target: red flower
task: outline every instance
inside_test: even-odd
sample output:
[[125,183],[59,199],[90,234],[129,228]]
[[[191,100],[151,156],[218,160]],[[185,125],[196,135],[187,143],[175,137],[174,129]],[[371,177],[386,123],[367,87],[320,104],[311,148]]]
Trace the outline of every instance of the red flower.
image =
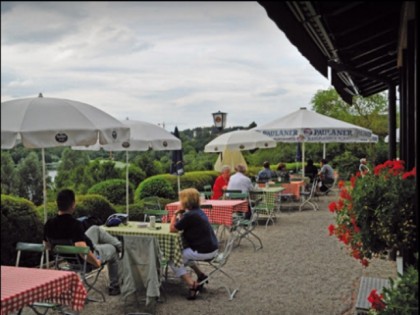
[[340,189],[345,186],[345,182],[342,180],[341,179],[338,183],[338,188],[340,188]]
[[331,202],[328,207],[330,212],[333,213],[337,210],[337,204],[335,202]]
[[330,236],[334,234],[335,230],[335,226],[332,224],[330,224],[328,228],[329,232],[329,234]]
[[369,264],[368,260],[364,258],[361,260],[361,264],[365,267],[367,267]]
[[405,180],[411,177],[414,177],[415,179],[416,175],[416,170],[415,166],[412,170],[403,174],[402,179]]
[[377,294],[377,290],[373,289],[369,295],[367,299],[372,305],[372,307],[374,310],[381,311],[385,309],[386,305],[382,299],[383,299],[382,293],[381,295],[379,295]]

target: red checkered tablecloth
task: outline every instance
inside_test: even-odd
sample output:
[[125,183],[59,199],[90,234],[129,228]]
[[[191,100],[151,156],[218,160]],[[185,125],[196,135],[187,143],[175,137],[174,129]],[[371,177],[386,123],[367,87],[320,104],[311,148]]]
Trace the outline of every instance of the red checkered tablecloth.
[[77,274],[73,272],[48,269],[29,268],[21,267],[1,266],[1,315],[6,315],[12,312],[20,309],[35,302],[47,301],[49,302],[68,305],[75,311],[79,311],[84,308],[87,292],[82,282]]
[[[248,212],[248,200],[206,200],[202,204],[204,205],[208,204],[212,204],[212,210],[207,209],[203,209],[209,219],[210,223],[224,225],[228,226],[232,226],[232,214],[235,212]],[[180,201],[167,204],[165,208],[169,213],[169,218],[164,218],[167,222],[179,208],[180,209]]]

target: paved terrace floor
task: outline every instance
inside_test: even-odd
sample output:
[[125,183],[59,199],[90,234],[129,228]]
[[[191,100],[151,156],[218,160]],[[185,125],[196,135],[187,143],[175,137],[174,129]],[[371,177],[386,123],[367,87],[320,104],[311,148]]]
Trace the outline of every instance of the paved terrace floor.
[[[262,224],[256,228],[256,232],[262,239],[265,248],[255,252],[249,242],[244,241],[234,251],[224,270],[236,278],[240,285],[240,290],[232,301],[229,301],[225,290],[210,282],[205,291],[201,293],[195,301],[186,300],[187,289],[179,279],[169,279],[165,286],[164,302],[157,304],[155,311],[156,315],[173,314],[245,314],[324,315],[333,314],[342,315],[353,314],[361,276],[387,278],[396,276],[396,262],[375,258],[366,269],[357,261],[348,255],[336,238],[328,235],[327,225],[334,222],[334,215],[328,211],[328,203],[337,196],[322,196],[319,201],[320,211],[309,210],[284,212],[279,214],[275,225],[269,225],[267,229]],[[128,304],[125,308],[122,296],[111,297],[107,296],[107,303],[88,303],[81,314],[100,315],[126,314],[135,310]],[[100,278],[100,286],[106,293],[106,271]]]

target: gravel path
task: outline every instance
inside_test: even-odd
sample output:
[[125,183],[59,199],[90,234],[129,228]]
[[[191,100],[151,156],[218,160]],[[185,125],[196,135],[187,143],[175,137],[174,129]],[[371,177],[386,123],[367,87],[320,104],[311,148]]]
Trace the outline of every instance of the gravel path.
[[[155,311],[156,315],[175,314],[248,314],[320,315],[335,314],[346,315],[355,313],[354,307],[361,275],[385,278],[396,276],[395,262],[377,259],[372,261],[369,267],[363,268],[360,263],[348,255],[336,238],[328,235],[327,225],[334,222],[334,216],[328,210],[327,205],[334,197],[320,197],[320,211],[305,210],[301,212],[295,211],[280,213],[275,225],[269,225],[267,229],[262,225],[256,227],[256,232],[262,239],[265,248],[255,252],[249,242],[243,241],[239,247],[235,248],[229,261],[224,269],[238,281],[240,289],[233,300],[229,301],[225,290],[216,286],[215,280],[211,281],[194,302],[186,300],[187,289],[179,279],[170,279],[164,285],[163,302],[157,304]],[[81,314],[104,315],[126,314],[130,311],[144,309],[134,308],[128,302],[125,307],[121,296],[107,297],[107,303],[88,303]],[[105,273],[100,280],[104,291],[106,279]]]

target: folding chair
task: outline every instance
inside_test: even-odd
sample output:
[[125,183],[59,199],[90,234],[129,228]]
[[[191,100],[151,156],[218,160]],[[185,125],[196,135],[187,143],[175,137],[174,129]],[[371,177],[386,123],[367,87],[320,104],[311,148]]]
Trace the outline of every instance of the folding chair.
[[242,192],[242,190],[225,190],[223,193],[222,199],[231,199],[231,194],[232,196],[234,195],[243,193]]
[[211,199],[212,195],[213,195],[212,186],[210,185],[204,185],[203,187],[204,191],[201,193],[204,193],[206,199]]
[[44,257],[46,257],[47,267],[48,269],[49,263],[49,258],[48,253],[43,243],[36,243],[18,242],[16,245],[17,257],[15,266],[18,267],[20,263],[20,260],[22,252],[25,252],[38,253],[41,255],[39,268],[44,268]]
[[[46,261],[47,269],[49,266],[49,260],[48,251],[45,245],[41,243],[36,243],[18,242],[16,245],[17,256],[15,266],[19,267],[21,255],[25,252],[28,252],[32,254],[36,253],[40,254],[40,261],[39,268],[44,268],[44,257],[46,257]],[[57,310],[63,314],[73,314],[65,312],[61,309],[61,305],[53,303],[35,302],[27,306],[36,314],[39,315],[45,315],[50,309]],[[22,309],[17,313],[20,315],[23,309]],[[42,307],[43,311],[38,310]]]
[[314,212],[315,211],[319,210],[319,205],[315,202],[314,198],[317,190],[318,183],[319,183],[317,178],[316,177],[313,181],[310,191],[303,191],[299,194],[302,196],[300,197],[304,199],[302,203],[301,203],[299,207],[299,211],[302,211],[303,207],[308,204],[309,205],[313,208]]
[[259,216],[263,215],[263,216],[267,217],[265,226],[267,227],[270,220],[274,225],[276,217],[275,211],[277,206],[274,194],[258,190],[259,191],[249,191],[249,201],[252,212],[256,212]]
[[226,264],[232,252],[239,235],[233,231],[230,234],[223,251],[219,251],[218,255],[212,259],[208,260],[203,260],[191,261],[186,264],[189,265],[197,264],[201,265],[207,264],[213,269],[208,273],[208,277],[197,284],[202,285],[211,281],[208,280],[212,280],[210,283],[217,282],[215,276],[220,273],[229,279],[228,283],[223,283],[219,286],[225,288],[229,296],[229,300],[233,300],[235,293],[239,291],[239,287],[235,279],[222,269]]
[[[53,253],[55,257],[54,262],[55,269],[69,271],[73,271],[79,274],[85,285],[88,293],[92,290],[100,295],[103,302],[106,301],[104,293],[95,287],[100,274],[107,263],[103,263],[99,268],[96,268],[90,264],[87,263],[87,258],[90,248],[86,247],[74,246],[74,244],[71,240],[61,239],[62,240],[56,239],[57,240],[48,239]],[[99,302],[99,301],[88,296],[88,301],[94,301]]]
[[148,222],[147,221],[148,216],[155,216],[156,218],[156,222],[162,222],[162,217],[168,215],[168,212],[161,207],[160,202],[158,197],[149,197],[144,203],[144,207],[143,211],[144,217],[144,222]]
[[[247,240],[254,246],[254,252],[264,247],[261,240],[253,231],[257,225],[259,213],[255,211],[255,207],[258,203],[262,201],[263,195],[258,193],[260,191],[250,191],[249,196],[249,200],[251,211],[251,218],[247,219],[241,216],[236,217],[231,228],[232,232],[237,233],[238,235],[237,246],[239,246],[243,238]],[[259,243],[259,247],[253,242],[252,238],[256,239]]]

